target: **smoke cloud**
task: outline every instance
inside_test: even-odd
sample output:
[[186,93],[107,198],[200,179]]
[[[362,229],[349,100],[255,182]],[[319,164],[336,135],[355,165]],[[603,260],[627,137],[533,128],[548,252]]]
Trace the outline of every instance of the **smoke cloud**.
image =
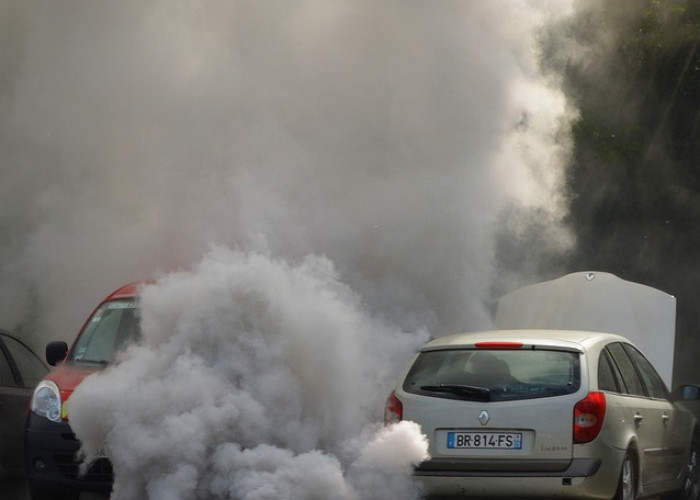
[[[88,460],[104,442],[116,467],[115,498],[390,498],[411,498],[410,466],[425,454],[423,437],[411,424],[377,430],[378,409],[411,351],[429,336],[491,326],[487,306],[494,283],[494,236],[504,210],[537,214],[542,245],[557,253],[571,247],[572,239],[562,222],[567,211],[560,190],[570,148],[569,125],[573,115],[555,77],[540,72],[538,34],[543,24],[569,11],[568,1],[520,1],[458,2],[307,0],[285,2],[124,0],[119,2],[0,0],[0,282],[0,312],[5,324],[39,346],[46,338],[70,340],[98,299],[124,282],[160,278],[142,292],[144,342],[126,353],[120,364],[85,382],[71,400],[71,415]],[[526,225],[511,219],[507,228],[518,239]]]
[[125,353],[120,364],[85,380],[70,399],[70,419],[89,462],[103,446],[115,469],[114,499],[225,499],[309,499],[412,498],[419,492],[410,479],[411,466],[426,458],[427,443],[416,424],[406,422],[384,429],[377,429],[386,392],[398,367],[426,337],[424,332],[410,335],[382,322],[368,318],[358,297],[339,281],[328,259],[311,257],[296,267],[261,254],[244,254],[216,248],[193,271],[170,274],[142,291],[143,341]]
[[539,72],[536,30],[554,14],[566,12],[567,2],[439,2],[302,1],[291,4],[213,0],[177,3],[128,0],[107,5],[71,0],[57,4],[36,1],[2,0],[0,115],[0,279],[4,285],[0,305],[6,327],[24,329],[27,335],[71,339],[97,298],[123,283],[192,265],[214,244],[264,251],[298,260],[311,253],[330,257],[344,281],[361,294],[371,310],[411,330],[426,325],[437,334],[487,326],[490,320],[482,305],[491,288],[494,225],[502,208],[512,205],[541,209],[539,216],[551,230],[545,239],[561,249],[571,243],[560,225],[566,209],[558,194],[568,150],[568,109],[557,82]]

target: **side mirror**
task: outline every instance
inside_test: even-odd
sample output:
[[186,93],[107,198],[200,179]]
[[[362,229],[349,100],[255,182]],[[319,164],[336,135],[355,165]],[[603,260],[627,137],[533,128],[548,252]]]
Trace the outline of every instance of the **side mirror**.
[[68,351],[68,346],[66,342],[62,341],[55,341],[47,344],[46,349],[45,356],[46,354],[46,360],[49,365],[54,366],[59,362],[63,360],[66,356]]
[[700,400],[700,385],[688,384],[690,385],[683,385],[676,388],[673,393],[674,400],[679,401],[695,401]]

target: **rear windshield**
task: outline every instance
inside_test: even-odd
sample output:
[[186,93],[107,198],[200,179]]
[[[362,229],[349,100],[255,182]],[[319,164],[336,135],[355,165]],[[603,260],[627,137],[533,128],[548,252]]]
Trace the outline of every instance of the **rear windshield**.
[[558,396],[575,392],[580,388],[579,353],[550,350],[487,350],[453,349],[441,351],[431,351],[420,353],[405,380],[403,388],[406,392],[435,397],[484,401],[496,401],[529,399]]
[[89,320],[73,348],[71,356],[75,362],[96,363],[106,364],[114,361],[116,354],[125,348],[129,342],[137,340],[140,336],[140,318],[138,306],[134,299],[127,300],[112,300],[101,305]]

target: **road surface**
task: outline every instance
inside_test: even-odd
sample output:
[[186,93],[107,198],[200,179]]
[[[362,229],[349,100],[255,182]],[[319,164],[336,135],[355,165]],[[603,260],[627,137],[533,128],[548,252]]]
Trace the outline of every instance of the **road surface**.
[[[4,500],[30,500],[24,480],[14,480],[12,481],[4,481],[0,482],[0,497]],[[109,500],[109,494],[103,494],[91,492],[83,492],[80,497],[80,500]]]

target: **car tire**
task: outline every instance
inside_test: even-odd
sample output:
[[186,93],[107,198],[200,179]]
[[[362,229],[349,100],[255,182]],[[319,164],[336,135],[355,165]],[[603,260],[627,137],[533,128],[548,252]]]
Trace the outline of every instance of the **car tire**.
[[78,500],[80,496],[80,491],[68,490],[70,491],[58,491],[54,489],[48,488],[33,487],[29,484],[29,497],[33,500]]
[[692,440],[688,461],[686,465],[686,473],[683,488],[664,498],[666,500],[700,500],[700,435],[695,434]]
[[633,454],[629,450],[625,455],[621,469],[617,490],[613,500],[635,500],[637,492],[637,479],[636,466]]

